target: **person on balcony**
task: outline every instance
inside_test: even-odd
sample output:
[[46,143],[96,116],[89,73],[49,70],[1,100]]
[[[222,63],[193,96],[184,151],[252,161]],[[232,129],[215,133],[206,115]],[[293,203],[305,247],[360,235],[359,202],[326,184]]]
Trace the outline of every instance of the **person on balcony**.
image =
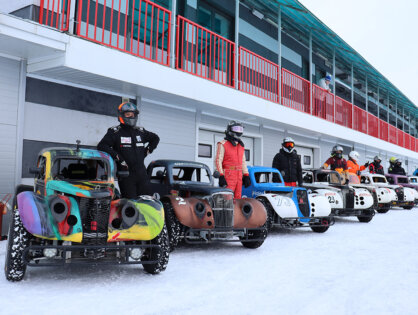
[[106,134],[98,144],[96,149],[110,154],[115,161],[117,165],[118,170],[129,171],[129,177],[119,178],[118,182],[122,197],[132,199],[140,195],[148,195],[152,193],[149,186],[149,181],[144,163],[145,157],[154,151],[159,143],[159,136],[136,125],[138,119],[139,111],[134,103],[124,102],[118,106],[118,118],[120,125],[109,128]]
[[331,80],[332,82],[332,77],[330,75],[326,75],[325,77],[320,79],[318,82],[319,87],[320,87],[328,91],[328,92],[332,92],[330,86]]
[[343,149],[341,146],[337,145],[332,148],[332,149],[330,158],[328,158],[321,168],[326,169],[328,168],[329,166],[331,170],[335,170],[343,176],[344,183],[347,177],[346,174],[348,169],[347,165],[347,161],[343,158],[342,153],[343,155]]
[[351,151],[349,154],[349,159],[347,162],[347,171],[350,173],[360,176],[361,172],[362,171],[366,169],[369,165],[369,162],[368,162],[363,165],[359,165],[358,163],[360,156],[358,152],[356,151]]
[[381,164],[381,159],[379,156],[375,156],[374,159],[374,160],[369,166],[369,173],[374,174],[379,174],[384,175],[384,170],[382,165]]
[[234,193],[234,198],[241,199],[242,185],[249,187],[251,183],[246,163],[244,143],[242,142],[241,137],[243,133],[243,125],[235,121],[230,121],[225,132],[225,139],[217,143],[217,149],[215,163],[215,169],[220,173],[219,182],[219,186],[231,189]]
[[[286,137],[281,144],[282,148],[280,150],[275,156],[272,163],[272,167],[280,171],[282,175],[286,186],[296,187],[297,185],[302,186],[303,182],[302,177],[302,171],[301,162],[300,158],[295,149],[295,144],[294,140],[290,137]],[[278,174],[273,174],[273,182],[279,182]]]
[[389,174],[406,175],[406,173],[404,169],[401,165],[402,164],[400,160],[394,157],[391,157],[389,161],[390,163],[390,167],[389,165],[388,172]]

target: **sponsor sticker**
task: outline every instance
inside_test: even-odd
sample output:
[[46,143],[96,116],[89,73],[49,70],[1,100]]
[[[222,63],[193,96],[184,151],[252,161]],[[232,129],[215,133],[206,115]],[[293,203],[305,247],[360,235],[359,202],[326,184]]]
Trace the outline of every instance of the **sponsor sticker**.
[[141,142],[142,140],[140,135],[137,135],[136,138],[138,142]]
[[121,137],[121,143],[126,144],[131,144],[131,137]]

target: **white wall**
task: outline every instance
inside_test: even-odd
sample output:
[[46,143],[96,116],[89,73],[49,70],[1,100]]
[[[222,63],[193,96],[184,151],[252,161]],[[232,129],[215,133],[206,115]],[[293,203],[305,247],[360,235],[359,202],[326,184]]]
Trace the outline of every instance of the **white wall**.
[[40,6],[40,0],[0,0],[0,12],[5,13],[10,13],[14,11],[32,4],[39,6]]

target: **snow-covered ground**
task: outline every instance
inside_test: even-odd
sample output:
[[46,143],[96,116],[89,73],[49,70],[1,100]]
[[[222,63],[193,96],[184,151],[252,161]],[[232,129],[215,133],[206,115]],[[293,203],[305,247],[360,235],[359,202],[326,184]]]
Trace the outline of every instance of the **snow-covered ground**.
[[[385,214],[377,214],[370,223],[360,223],[355,219],[339,219],[324,235],[305,230],[287,231],[277,230],[270,234],[263,246],[255,250],[247,249],[237,244],[218,244],[181,247],[171,254],[167,270],[158,276],[145,274],[140,266],[89,267],[69,266],[62,268],[28,268],[25,279],[19,283],[10,283],[0,276],[0,314],[182,314],[398,314],[418,314],[418,208],[411,210],[392,210]],[[0,242],[0,262],[4,263],[6,242]]]

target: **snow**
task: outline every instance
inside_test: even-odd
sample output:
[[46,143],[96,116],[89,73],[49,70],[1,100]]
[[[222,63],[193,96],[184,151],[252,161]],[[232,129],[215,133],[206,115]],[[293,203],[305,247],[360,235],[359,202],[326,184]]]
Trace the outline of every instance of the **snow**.
[[[416,295],[418,288],[418,208],[411,210],[394,209],[385,214],[377,214],[370,223],[360,223],[354,218],[340,219],[324,234],[313,233],[309,229],[288,231],[277,229],[271,233],[263,245],[257,250],[246,249],[238,243],[184,246],[177,249],[171,254],[167,270],[160,275],[154,276],[145,273],[140,266],[79,266],[28,268],[25,279],[18,283],[10,283],[1,274],[0,279],[0,314],[27,314],[31,313],[58,314],[90,313],[97,314],[121,313],[126,314],[353,314],[417,314],[418,302]],[[4,262],[6,242],[0,242],[0,261]]]

